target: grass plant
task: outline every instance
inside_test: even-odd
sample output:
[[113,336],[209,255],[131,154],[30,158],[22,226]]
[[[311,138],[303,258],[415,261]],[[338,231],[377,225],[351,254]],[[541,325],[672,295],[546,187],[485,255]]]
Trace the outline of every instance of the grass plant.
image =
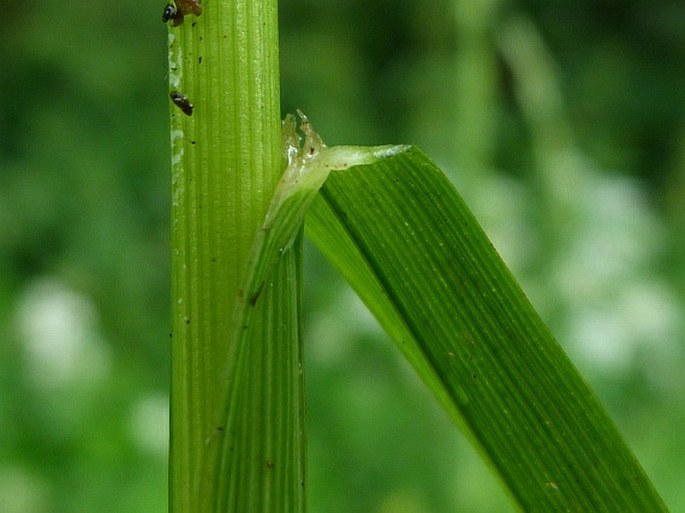
[[[546,328],[455,189],[427,156],[413,146],[327,148],[303,116],[299,134],[292,116],[280,126],[277,0],[214,0],[169,26],[170,90],[184,100],[171,104],[172,180],[172,304],[173,312],[170,503],[172,513],[293,513],[305,511],[306,461],[300,302],[303,222],[307,217],[307,233],[355,289],[455,421],[466,432],[510,492],[513,503],[526,512],[598,511],[623,513],[667,511],[660,498],[600,404]],[[178,9],[197,2],[176,0]]]

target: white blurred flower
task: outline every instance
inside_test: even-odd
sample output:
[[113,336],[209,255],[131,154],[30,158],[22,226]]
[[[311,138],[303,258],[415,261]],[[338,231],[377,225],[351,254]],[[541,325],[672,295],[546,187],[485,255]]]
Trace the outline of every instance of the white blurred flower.
[[62,283],[50,278],[39,278],[25,288],[19,299],[16,314],[16,323],[25,351],[29,379],[39,386],[47,388],[74,383],[92,382],[103,378],[108,372],[110,365],[110,354],[97,329],[97,313],[94,305],[88,298],[75,292]]

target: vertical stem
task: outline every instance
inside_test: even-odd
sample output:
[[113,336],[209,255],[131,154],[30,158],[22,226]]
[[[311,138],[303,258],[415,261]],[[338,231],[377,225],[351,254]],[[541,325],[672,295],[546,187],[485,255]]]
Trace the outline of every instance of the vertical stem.
[[[239,427],[226,425],[222,415],[225,410],[227,357],[232,339],[233,312],[254,240],[283,167],[281,143],[278,53],[277,0],[215,0],[203,2],[201,16],[187,15],[180,26],[169,25],[169,89],[183,94],[193,106],[192,116],[171,103],[172,203],[172,359],[170,462],[170,511],[174,513],[246,512],[255,511],[293,511],[302,507],[302,380],[299,370],[300,354],[298,316],[301,244],[296,244],[291,255],[286,255],[259,301],[259,319],[265,328],[258,333],[250,382],[241,383],[240,404],[260,415],[247,430],[245,418],[238,418]],[[274,444],[286,444],[297,471],[289,475],[288,500],[273,495],[273,479],[284,479],[269,451]],[[244,437],[241,447],[247,452],[234,461],[213,461],[225,457],[217,434],[230,433]],[[296,398],[295,404],[285,404],[280,395]],[[179,9],[195,0],[175,0]],[[249,475],[248,490],[240,478]]]

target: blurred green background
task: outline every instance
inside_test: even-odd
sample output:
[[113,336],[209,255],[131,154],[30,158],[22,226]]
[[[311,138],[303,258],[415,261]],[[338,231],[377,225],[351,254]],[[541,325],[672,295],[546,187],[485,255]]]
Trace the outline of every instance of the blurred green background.
[[[674,0],[580,0],[573,2],[530,0],[281,0],[282,110],[304,109],[328,144],[416,143],[429,153],[449,174],[569,354],[598,393],[673,512],[685,511],[685,344],[683,230],[685,215],[685,4]],[[8,0],[0,18],[0,508],[4,513],[165,512],[166,506],[167,393],[169,374],[169,182],[166,29],[160,20],[163,2],[99,1],[48,2]],[[355,297],[313,248],[306,246],[306,333],[311,511],[334,513],[512,512],[499,483],[447,419]]]

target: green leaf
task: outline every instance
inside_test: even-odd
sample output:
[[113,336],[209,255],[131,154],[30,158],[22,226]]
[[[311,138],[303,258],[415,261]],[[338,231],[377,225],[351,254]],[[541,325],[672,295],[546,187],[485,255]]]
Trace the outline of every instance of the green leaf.
[[668,511],[618,432],[614,424],[539,317],[455,189],[435,165],[418,149],[404,147],[384,158],[340,172],[331,173],[307,216],[307,233],[354,288],[447,409],[469,435],[495,469],[521,509],[528,512],[651,512]]
[[[660,512],[668,511],[606,413],[540,319],[476,221],[448,180],[420,150],[407,146],[326,148],[303,117],[304,145],[300,148],[292,117],[285,120],[286,150],[290,163],[276,191],[264,223],[257,236],[234,322],[240,328],[234,333],[229,408],[227,425],[247,423],[248,419],[238,420],[248,409],[250,392],[244,391],[254,350],[249,333],[262,322],[254,312],[262,290],[270,285],[270,274],[279,267],[307,212],[307,233],[360,295],[447,410],[470,437],[501,478],[517,505],[526,512]],[[220,460],[226,465],[239,438],[224,444]]]

